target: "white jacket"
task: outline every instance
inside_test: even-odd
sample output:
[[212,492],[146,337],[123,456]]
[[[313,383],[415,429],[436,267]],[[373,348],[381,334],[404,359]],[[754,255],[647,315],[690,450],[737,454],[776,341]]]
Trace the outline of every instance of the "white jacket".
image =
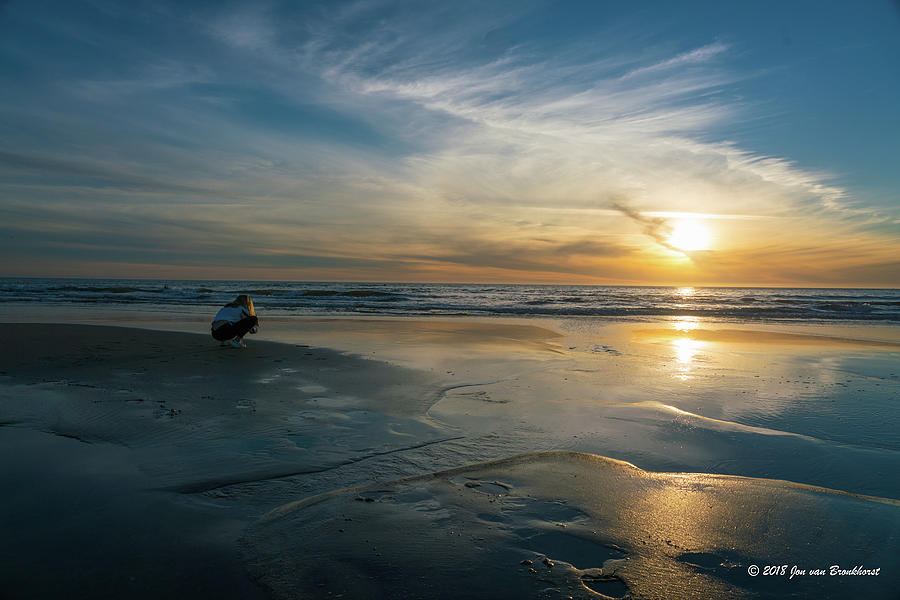
[[214,325],[219,322],[233,324],[238,322],[250,315],[247,309],[242,306],[235,307],[229,306],[224,306],[218,311],[213,320]]
[[[227,306],[223,306],[216,314],[211,325],[211,330],[216,330],[223,326],[236,323],[250,316],[249,310],[242,306],[237,307]],[[256,333],[258,330],[258,326],[254,326],[249,333]]]

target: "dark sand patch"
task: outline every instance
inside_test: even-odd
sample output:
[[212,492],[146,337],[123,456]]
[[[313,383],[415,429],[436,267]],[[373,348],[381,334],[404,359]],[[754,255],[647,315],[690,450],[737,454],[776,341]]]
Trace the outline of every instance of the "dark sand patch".
[[88,444],[56,435],[12,426],[0,428],[0,595],[4,598],[123,598],[144,599],[175,598],[263,599],[267,595],[244,575],[234,541],[246,524],[228,514],[214,514],[185,504],[173,502],[169,495],[146,489],[153,484],[132,462],[129,449],[105,444]]
[[[246,525],[268,508],[266,485],[281,478],[318,473],[451,439],[460,435],[423,414],[444,388],[425,374],[328,350],[250,340],[247,350],[221,348],[209,336],[97,326],[3,324],[0,357],[5,373],[0,382],[0,531],[0,575],[4,598],[257,598],[262,594],[244,575],[234,542]],[[232,502],[228,489],[239,484],[245,489],[256,486],[254,502]],[[313,398],[328,399],[332,406],[318,407]]]
[[223,348],[206,336],[100,326],[3,324],[0,329],[5,339],[17,341],[0,349],[0,358],[9,373],[0,390],[0,419],[86,442],[102,442],[130,447],[137,461],[159,487],[193,494],[235,484],[317,472],[371,457],[450,439],[460,435],[423,415],[444,389],[424,373],[321,349],[250,340],[247,350]]

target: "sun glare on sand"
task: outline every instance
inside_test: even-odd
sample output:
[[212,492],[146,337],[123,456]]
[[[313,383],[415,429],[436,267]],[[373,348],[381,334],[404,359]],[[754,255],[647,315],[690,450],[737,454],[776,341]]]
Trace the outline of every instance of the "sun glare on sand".
[[695,220],[680,220],[675,225],[668,239],[669,244],[677,249],[688,252],[708,249],[712,239],[709,230],[702,224]]

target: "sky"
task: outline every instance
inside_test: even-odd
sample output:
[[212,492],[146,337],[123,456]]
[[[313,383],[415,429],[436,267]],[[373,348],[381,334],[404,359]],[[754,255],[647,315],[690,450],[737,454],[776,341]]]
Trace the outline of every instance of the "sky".
[[719,285],[899,287],[900,275],[900,3],[894,0],[765,2],[460,1],[190,2],[0,0],[0,276],[423,282],[497,282],[632,285]]

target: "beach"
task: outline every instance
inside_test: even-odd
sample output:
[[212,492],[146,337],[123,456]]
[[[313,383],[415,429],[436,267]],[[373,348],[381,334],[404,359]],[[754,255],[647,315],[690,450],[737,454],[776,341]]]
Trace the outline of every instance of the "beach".
[[[897,401],[899,341],[893,328],[862,324],[721,325],[675,319],[635,322],[570,319],[355,317],[272,317],[244,350],[220,347],[188,316],[167,322],[165,331],[128,327],[120,314],[115,325],[6,323],[0,407],[4,495],[4,579],[9,597],[209,597],[525,597],[634,598],[851,597],[892,598],[896,591],[900,527]],[[878,575],[808,575],[835,565],[879,571]],[[750,576],[752,566],[786,568],[788,574]]]
[[0,1],[0,425],[0,600],[445,600],[900,600],[900,172],[896,167],[900,2],[674,3],[572,2],[413,2],[392,0],[69,2]]

